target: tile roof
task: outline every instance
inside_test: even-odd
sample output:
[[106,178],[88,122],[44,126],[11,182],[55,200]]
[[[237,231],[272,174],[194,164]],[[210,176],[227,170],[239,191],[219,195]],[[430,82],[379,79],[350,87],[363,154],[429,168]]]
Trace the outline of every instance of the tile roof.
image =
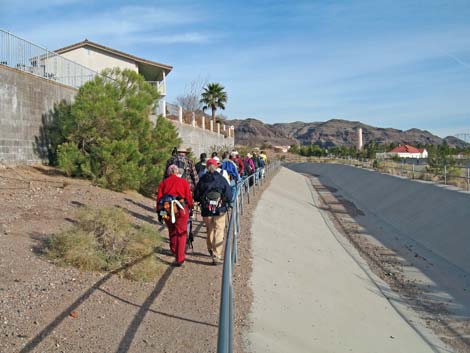
[[423,149],[419,149],[409,145],[401,145],[396,147],[389,152],[394,153],[421,153],[425,150]]

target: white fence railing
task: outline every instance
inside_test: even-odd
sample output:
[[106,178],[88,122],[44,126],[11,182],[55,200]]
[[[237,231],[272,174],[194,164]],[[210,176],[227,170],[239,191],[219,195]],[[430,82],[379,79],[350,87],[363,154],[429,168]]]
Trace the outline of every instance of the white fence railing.
[[57,82],[71,87],[78,88],[88,81],[92,80],[99,73],[63,57],[57,54],[6,31],[0,29],[0,64]]
[[146,82],[155,87],[160,95],[165,96],[166,94],[166,82],[164,81],[146,81]]

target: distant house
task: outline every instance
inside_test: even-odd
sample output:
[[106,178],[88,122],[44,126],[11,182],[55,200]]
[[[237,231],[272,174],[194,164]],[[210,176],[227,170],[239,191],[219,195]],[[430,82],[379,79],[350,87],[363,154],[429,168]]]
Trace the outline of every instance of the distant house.
[[428,157],[428,153],[426,149],[422,148],[417,148],[413,146],[408,145],[400,145],[388,152],[382,153],[377,153],[376,156],[377,159],[384,159],[397,157],[400,158],[413,158],[420,159]]
[[290,150],[291,146],[272,146],[275,151],[279,151],[285,153],[286,153]]
[[165,110],[166,82],[166,77],[172,69],[172,66],[167,65],[141,58],[105,46],[85,39],[84,41],[77,43],[55,50],[56,53],[87,68],[99,72],[104,69],[118,67],[122,69],[130,69],[135,71],[142,75],[146,81],[155,86],[162,97],[159,103],[159,109],[162,114]]

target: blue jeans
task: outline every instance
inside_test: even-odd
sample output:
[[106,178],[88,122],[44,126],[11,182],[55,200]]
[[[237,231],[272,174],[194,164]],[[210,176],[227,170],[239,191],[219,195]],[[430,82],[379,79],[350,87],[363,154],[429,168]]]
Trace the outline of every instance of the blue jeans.
[[232,205],[235,201],[236,195],[236,188],[237,190],[236,184],[234,180],[231,180],[230,184],[232,193],[232,201],[231,199]]

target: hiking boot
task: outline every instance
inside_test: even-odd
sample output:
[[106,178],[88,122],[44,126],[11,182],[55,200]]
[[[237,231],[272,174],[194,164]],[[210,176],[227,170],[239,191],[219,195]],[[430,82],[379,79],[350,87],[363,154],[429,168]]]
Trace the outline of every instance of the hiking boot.
[[182,262],[178,262],[176,261],[171,264],[173,267],[182,267],[184,263],[184,261]]
[[218,256],[213,256],[212,261],[214,266],[215,265],[222,264],[222,262],[221,258],[217,257]]
[[209,256],[212,257],[213,257],[213,251],[212,250],[208,250]]

